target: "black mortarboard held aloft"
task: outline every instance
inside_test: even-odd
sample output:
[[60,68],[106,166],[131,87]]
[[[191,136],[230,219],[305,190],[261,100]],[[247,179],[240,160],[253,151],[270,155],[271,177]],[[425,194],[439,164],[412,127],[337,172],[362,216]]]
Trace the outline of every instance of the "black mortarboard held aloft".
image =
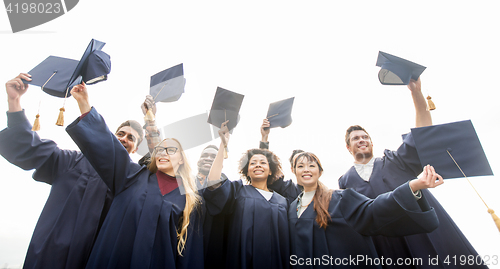
[[[239,120],[239,112],[241,105],[243,101],[244,95],[239,94],[222,88],[218,87],[215,94],[212,105],[209,115],[208,119],[208,123],[220,128],[223,122],[228,121],[227,126],[230,132],[236,126]],[[227,147],[225,147],[225,156],[227,159]]]
[[[50,56],[43,61],[29,72],[33,80],[25,82],[33,85],[40,86],[42,90],[52,96],[61,97],[65,98],[70,96],[70,91],[72,87],[83,82],[90,84],[94,84],[98,82],[106,80],[111,68],[110,56],[100,50],[106,43],[92,39],[80,60],[80,61],[54,56]],[[64,104],[60,111],[59,118],[55,125],[63,126],[64,122],[63,118]],[[37,119],[33,127],[34,131],[39,129],[39,122],[37,122],[40,114],[37,114]]]
[[[185,85],[186,81],[184,77],[183,65],[182,63],[175,66],[169,68],[153,75],[150,80],[150,95],[154,97],[155,102],[173,102],[178,100],[184,92]],[[154,120],[154,115],[149,107],[144,120],[150,121]]]
[[[379,51],[376,66],[381,67],[381,68],[378,74],[379,81],[384,85],[408,85],[411,79],[416,81],[426,68],[426,67],[407,60],[384,52]],[[430,96],[427,96],[429,110],[434,110],[435,106]]]
[[294,97],[289,98],[280,101],[274,102],[269,105],[268,112],[266,118],[269,120],[270,126],[269,128],[273,128],[278,127],[284,128],[288,126],[292,123],[292,118],[291,116],[294,99]]
[[462,121],[438,125],[416,128],[411,131],[420,160],[422,166],[429,164],[433,166],[438,174],[440,174],[444,179],[465,177],[487,207],[489,212],[492,216],[499,230],[500,230],[500,219],[495,215],[493,210],[488,207],[477,191],[468,179],[468,177],[493,175],[492,171],[476,132],[470,120]]

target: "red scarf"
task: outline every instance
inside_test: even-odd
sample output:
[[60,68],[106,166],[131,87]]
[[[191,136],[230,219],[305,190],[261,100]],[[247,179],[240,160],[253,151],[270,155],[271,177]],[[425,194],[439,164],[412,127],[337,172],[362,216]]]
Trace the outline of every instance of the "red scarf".
[[156,175],[157,175],[158,184],[162,195],[164,195],[170,192],[178,187],[178,185],[176,177],[173,177],[160,171],[157,171]]

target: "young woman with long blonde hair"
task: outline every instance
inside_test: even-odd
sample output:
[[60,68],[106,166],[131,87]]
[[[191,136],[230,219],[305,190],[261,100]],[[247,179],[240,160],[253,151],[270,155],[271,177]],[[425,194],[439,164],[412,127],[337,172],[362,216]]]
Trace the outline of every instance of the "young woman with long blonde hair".
[[181,145],[176,139],[166,139],[154,148],[149,169],[132,161],[122,145],[110,132],[101,116],[89,105],[86,87],[78,84],[71,92],[78,102],[82,116],[67,127],[67,131],[114,195],[114,199],[91,252],[87,268],[203,268],[203,239],[201,199],[196,190],[194,178]]

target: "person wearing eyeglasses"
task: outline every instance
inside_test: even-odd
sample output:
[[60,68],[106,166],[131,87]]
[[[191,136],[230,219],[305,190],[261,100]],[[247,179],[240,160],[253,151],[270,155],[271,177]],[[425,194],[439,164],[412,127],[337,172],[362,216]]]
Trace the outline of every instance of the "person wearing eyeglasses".
[[181,145],[175,138],[166,139],[154,148],[148,168],[133,162],[118,141],[112,136],[103,119],[89,103],[87,89],[83,83],[74,87],[71,93],[77,101],[83,117],[76,120],[67,127],[67,131],[89,161],[115,196],[89,258],[87,268],[203,268],[203,206],[202,201],[196,190],[196,183],[189,164]]
[[[60,149],[55,141],[41,138],[32,128],[21,105],[21,97],[28,91],[28,85],[23,81],[31,81],[31,76],[23,72],[6,83],[9,109],[7,113],[8,122],[7,127],[0,132],[0,154],[11,163],[25,170],[34,169],[33,179],[51,185],[51,190],[34,230],[27,251],[23,268],[84,268],[91,251],[93,243],[114,197],[88,161],[79,151]],[[143,133],[141,125],[132,119],[121,124],[114,135],[125,155],[134,153],[141,142]]]

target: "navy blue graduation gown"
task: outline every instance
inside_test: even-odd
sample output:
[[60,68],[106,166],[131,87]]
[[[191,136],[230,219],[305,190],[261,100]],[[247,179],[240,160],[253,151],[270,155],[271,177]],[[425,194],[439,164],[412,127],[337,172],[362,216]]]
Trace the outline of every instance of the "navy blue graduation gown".
[[399,187],[393,192],[381,195],[373,200],[352,190],[334,190],[328,209],[331,218],[326,229],[320,228],[316,221],[316,213],[313,208],[314,202],[310,203],[299,219],[297,215],[297,199],[290,205],[289,218],[291,245],[291,264],[298,268],[381,268],[381,263],[388,262],[396,262],[395,260],[387,261],[378,256],[370,236],[380,234],[391,236],[397,236],[410,234],[430,232],[438,226],[438,221],[434,210],[430,208],[424,197],[417,202],[412,193],[408,183]]
[[[431,207],[435,208],[440,224],[438,228],[431,233],[394,238],[390,238],[382,236],[373,237],[376,248],[380,256],[395,258],[404,257],[422,258],[427,261],[429,257],[438,259],[439,264],[430,265],[426,263],[422,265],[400,266],[398,268],[487,268],[487,266],[475,264],[470,266],[455,264],[451,259],[455,254],[457,258],[461,255],[477,257],[477,253],[458,227],[433,195],[427,190],[422,190]],[[353,165],[339,180],[339,188],[351,188],[371,198],[375,198],[379,194],[393,190],[398,186],[407,181],[416,178],[422,171],[422,169],[411,132],[403,137],[403,144],[395,151],[385,150],[383,158],[375,158],[373,171],[368,182],[364,181],[358,174]],[[446,256],[449,258],[450,264],[445,263]],[[385,268],[397,268],[393,267],[387,266]]]
[[225,180],[221,186],[214,190],[206,189],[203,194],[207,205],[207,210],[210,215],[224,214],[228,219],[227,257],[226,268],[289,268],[289,238],[287,218],[288,205],[284,197],[274,192],[269,202],[252,185],[244,185],[241,180],[235,181]]
[[91,251],[92,245],[111,202],[111,195],[107,187],[81,152],[59,149],[54,141],[41,139],[36,132],[31,131],[32,127],[25,115],[23,110],[19,112],[8,113],[8,127],[0,132],[0,154],[13,164],[27,170],[36,169],[32,177],[37,181],[44,182],[51,185],[51,190],[34,230],[28,249],[24,263],[24,268],[84,268]]
[[100,231],[88,262],[87,268],[203,268],[203,234],[202,223],[204,211],[201,206],[191,214],[187,240],[182,257],[177,254],[177,237],[176,233],[185,203],[185,197],[181,192],[179,187],[162,196],[157,181],[156,174],[152,174],[144,167],[133,162],[124,148],[107,127],[102,117],[93,108],[83,119],[75,121],[67,127],[67,131],[85,155],[97,172],[108,186],[115,197]]
[[[228,231],[228,220],[225,216],[221,214],[214,216],[205,213],[205,218],[203,224],[205,263],[205,268],[213,268],[224,269],[226,262],[227,241]],[[207,178],[201,178],[197,176],[196,181],[197,187],[200,192],[204,191],[207,187]],[[222,175],[221,179],[226,179],[226,175]]]

